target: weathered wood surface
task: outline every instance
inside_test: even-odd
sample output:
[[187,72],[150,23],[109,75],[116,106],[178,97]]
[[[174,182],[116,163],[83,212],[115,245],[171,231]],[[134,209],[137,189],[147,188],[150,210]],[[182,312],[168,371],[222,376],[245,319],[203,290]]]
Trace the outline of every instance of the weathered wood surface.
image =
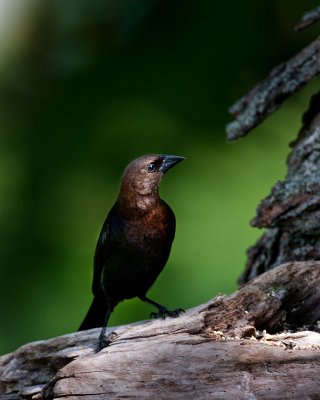
[[228,111],[235,117],[235,121],[228,124],[226,128],[227,132],[227,139],[229,142],[237,140],[246,135],[269,115],[279,108],[285,100],[304,86],[320,73],[320,38],[318,38],[299,53],[286,62],[279,65],[273,69],[268,77],[257,85],[247,94],[235,103]]
[[[320,74],[320,38],[318,38],[287,61],[280,64],[273,68],[268,77],[256,85],[252,89],[229,108],[229,111],[236,120],[229,123],[226,128],[227,134],[227,140],[230,142],[245,136],[268,116],[279,108],[286,99],[306,85],[314,78]],[[297,31],[307,28],[320,19],[320,7],[318,7],[306,13],[296,25],[294,29]]]
[[[320,105],[320,91],[311,98],[310,105],[303,117],[302,126],[295,141],[291,143],[292,150],[287,161],[288,169],[285,178],[274,185],[270,193],[258,206],[256,217],[251,222],[252,226],[260,228],[267,228],[259,240],[249,249],[245,270],[240,278],[238,283],[244,283],[269,270],[286,262],[314,260],[320,260]],[[236,120],[227,126],[228,141],[232,141],[244,136],[280,106],[289,96],[297,91],[320,73],[320,38],[317,39],[289,60],[274,68],[266,79],[255,86],[250,92],[235,103],[229,110]],[[304,15],[300,22],[294,28],[298,30],[308,27],[320,19],[320,6]],[[296,132],[291,136],[296,138]]]
[[268,228],[254,246],[249,249],[246,268],[240,280],[241,284],[246,282],[258,275],[288,261],[320,260],[320,124],[320,92],[312,97],[308,111],[304,114],[302,127],[296,140],[291,144],[292,151],[287,160],[288,170],[285,178],[275,184],[270,193],[259,205],[256,216],[251,223],[254,227]]
[[[16,351],[0,358],[0,399],[40,398],[39,391],[47,384],[42,394],[42,399],[114,399],[135,398],[148,399],[293,399],[320,398],[320,334],[307,329],[317,330],[317,322],[320,318],[320,262],[302,262],[283,265],[255,279],[230,296],[219,296],[205,304],[190,310],[177,319],[155,320],[114,328],[118,336],[111,346],[96,354],[92,353],[99,333],[98,329],[66,335],[46,341],[27,344]],[[294,333],[278,333],[289,327],[305,331]]]
[[310,11],[306,12],[302,17],[300,21],[295,25],[294,30],[295,31],[299,31],[305,29],[309,27],[320,20],[320,7],[318,6]]

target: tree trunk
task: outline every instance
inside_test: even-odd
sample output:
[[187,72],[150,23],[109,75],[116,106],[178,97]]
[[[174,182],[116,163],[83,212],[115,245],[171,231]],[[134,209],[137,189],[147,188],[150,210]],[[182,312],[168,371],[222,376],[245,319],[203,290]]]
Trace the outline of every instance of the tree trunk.
[[[288,171],[284,180],[276,183],[268,197],[262,201],[258,208],[256,216],[251,223],[255,227],[267,229],[255,245],[248,250],[248,257],[246,268],[238,282],[242,283],[247,282],[266,271],[286,262],[293,261],[320,260],[320,109],[320,92],[312,97],[309,108],[303,117],[303,124],[296,140],[291,143],[292,151],[288,158]],[[236,120],[227,126],[228,140],[232,141],[244,136],[267,117],[271,113],[279,108],[285,99],[305,85],[313,78],[320,73],[320,39],[318,38],[291,59],[274,68],[267,79],[257,85],[231,107],[230,111]],[[296,26],[296,30],[301,30],[320,19],[320,6],[305,15]]]

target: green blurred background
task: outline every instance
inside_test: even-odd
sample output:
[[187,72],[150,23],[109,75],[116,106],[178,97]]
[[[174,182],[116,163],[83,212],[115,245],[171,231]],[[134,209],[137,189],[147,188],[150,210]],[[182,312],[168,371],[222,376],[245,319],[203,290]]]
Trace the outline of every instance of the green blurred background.
[[[91,301],[92,257],[102,222],[116,197],[120,174],[129,161],[145,153],[171,153],[186,156],[186,160],[166,176],[161,186],[161,195],[175,210],[177,221],[176,238],[168,264],[149,294],[154,299],[172,308],[181,307],[186,309],[206,301],[219,293],[229,293],[236,289],[236,280],[244,268],[246,250],[262,233],[248,226],[258,203],[284,174],[289,141],[294,139],[310,95],[317,88],[314,83],[289,100],[284,107],[244,140],[231,145],[225,142],[225,124],[231,119],[226,109],[257,82],[265,77],[272,67],[290,57],[317,35],[317,27],[295,35],[291,29],[303,12],[317,5],[316,1],[268,0],[225,1],[87,0],[0,0],[0,274],[0,353],[8,352],[29,341],[47,338],[77,330]],[[111,319],[111,326],[148,318],[151,307],[133,299],[118,306]]]

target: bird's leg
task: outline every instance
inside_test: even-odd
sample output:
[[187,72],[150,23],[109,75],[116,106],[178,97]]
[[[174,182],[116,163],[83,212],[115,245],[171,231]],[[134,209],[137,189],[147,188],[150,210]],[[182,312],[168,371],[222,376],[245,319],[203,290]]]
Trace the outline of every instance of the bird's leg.
[[104,324],[100,333],[97,346],[96,348],[96,352],[100,351],[104,348],[109,346],[115,339],[117,335],[115,332],[112,332],[106,336],[105,335],[108,321],[113,310],[113,308],[114,307],[108,306],[105,319]]
[[150,318],[160,318],[164,319],[166,316],[173,317],[177,317],[181,314],[179,313],[185,312],[184,310],[180,308],[175,310],[170,311],[164,306],[163,306],[156,302],[144,296],[139,296],[140,300],[141,300],[154,306],[160,311],[158,313],[154,312],[150,313]]

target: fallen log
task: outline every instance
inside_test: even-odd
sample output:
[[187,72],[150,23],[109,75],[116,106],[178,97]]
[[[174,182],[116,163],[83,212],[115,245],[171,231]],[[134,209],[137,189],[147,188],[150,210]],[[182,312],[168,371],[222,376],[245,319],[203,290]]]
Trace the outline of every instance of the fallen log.
[[27,344],[16,351],[0,358],[0,400],[25,399],[118,399],[128,398],[187,399],[291,399],[314,398],[320,393],[320,339],[317,322],[320,318],[320,262],[292,262],[278,267],[252,280],[230,296],[218,296],[207,303],[189,310],[179,318],[147,321],[114,328],[117,334],[116,340],[99,354],[93,353],[100,329],[78,332],[44,341]]

